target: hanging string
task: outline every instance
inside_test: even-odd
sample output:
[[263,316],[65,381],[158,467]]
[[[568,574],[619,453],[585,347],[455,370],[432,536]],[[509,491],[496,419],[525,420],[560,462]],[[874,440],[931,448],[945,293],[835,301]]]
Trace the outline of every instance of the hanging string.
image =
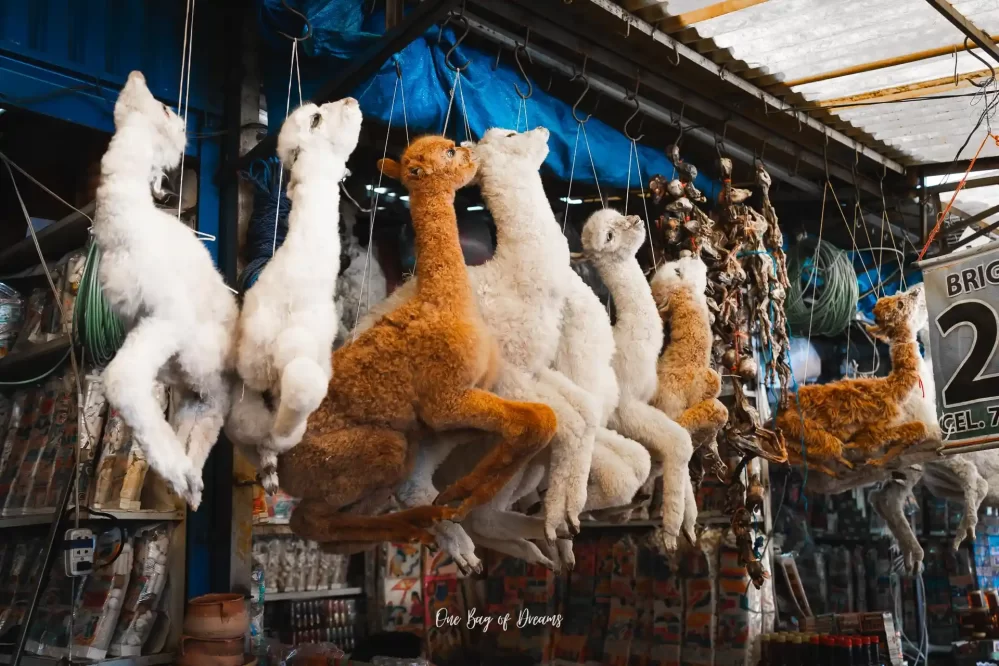
[[577,130],[574,144],[568,183],[568,188],[565,201],[565,209],[563,217],[563,222],[562,231],[564,236],[567,224],[569,208],[571,200],[571,193],[577,156],[579,139],[583,124],[582,122],[577,121]]
[[[640,162],[639,153],[636,140],[632,140],[632,144],[634,151],[636,167],[642,200],[645,218],[645,222],[648,228],[648,235],[650,248],[650,252],[652,256],[654,271],[658,271],[658,267],[651,230],[651,221],[647,204],[648,200],[644,188],[644,180]],[[629,173],[630,171],[630,159],[629,161]]]
[[[184,33],[183,38],[180,88],[178,94],[178,115],[183,118],[185,130],[187,130],[192,62],[195,0],[188,0],[185,15]],[[181,220],[183,197],[183,189],[186,149],[186,144],[181,154],[178,199],[177,220]]]
[[589,144],[585,126],[582,127],[582,132],[595,183],[601,203],[602,208],[606,208],[606,203],[602,195],[596,168],[591,149]]
[[[897,256],[899,264],[899,273],[903,291],[908,289],[905,278],[904,272],[904,252],[900,251],[895,242],[895,236],[892,232],[888,215],[883,185],[885,171],[879,181],[879,187],[882,203],[882,233],[884,234],[887,227],[887,234],[892,244],[892,248]],[[904,239],[903,241],[903,249],[904,247]]]
[[[363,271],[364,281],[363,289],[368,284],[373,241],[373,233],[382,183],[384,177],[384,173],[380,168],[378,172],[377,185],[371,190],[374,194],[374,200],[370,208],[368,244]],[[401,83],[401,76],[398,76],[394,86],[383,148],[382,160],[386,160],[396,99]],[[354,323],[352,327],[352,341],[356,340],[357,334],[357,324],[359,320],[362,299],[359,294]],[[370,287],[366,298],[370,299]]]
[[458,82],[460,78],[461,72],[460,70],[456,69],[453,83],[450,91],[450,95],[444,123],[441,134],[446,136],[452,109],[454,105],[455,96],[458,86]]
[[[292,46],[291,60],[289,68],[288,89],[286,101],[286,108],[285,119],[290,115],[290,106],[293,81],[295,73],[298,72],[299,76],[299,107],[302,103],[300,73],[298,69],[298,38],[294,38]],[[277,238],[281,205],[281,194],[283,182],[283,161],[279,165],[277,190],[278,196],[278,205],[276,206],[272,238],[272,243],[271,256],[273,257],[276,251]]]
[[458,95],[461,103],[464,129],[466,141],[473,141],[467,113],[467,106],[464,99],[463,90],[461,83],[461,79],[459,77],[458,84]]

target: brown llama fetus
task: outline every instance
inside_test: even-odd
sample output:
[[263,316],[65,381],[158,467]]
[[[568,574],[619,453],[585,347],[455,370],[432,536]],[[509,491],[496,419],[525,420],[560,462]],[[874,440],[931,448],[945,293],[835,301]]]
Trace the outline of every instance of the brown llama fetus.
[[[302,443],[279,458],[279,474],[285,491],[302,499],[290,519],[295,534],[317,541],[417,540],[432,544],[433,536],[425,530],[440,520],[460,520],[468,510],[491,499],[529,458],[545,447],[555,433],[556,416],[546,405],[505,400],[486,390],[494,379],[498,352],[479,315],[471,292],[460,245],[454,203],[455,192],[473,179],[478,168],[470,151],[441,136],[416,139],[399,160],[380,160],[381,172],[402,182],[408,190],[416,244],[418,289],[415,297],[383,317],[351,343],[333,353],[333,379],[321,407],[312,414]],[[396,486],[409,473],[414,459],[407,437],[427,430],[477,429],[500,436],[501,441],[449,495],[452,500],[464,500],[460,507],[423,506],[384,516],[359,515],[370,496]]]
[[[929,433],[925,423],[915,421],[892,425],[902,413],[902,405],[920,381],[920,357],[916,333],[925,322],[925,308],[921,307],[924,292],[920,284],[906,292],[881,298],[874,307],[875,326],[868,326],[869,333],[891,344],[892,369],[887,377],[846,379],[826,384],[799,387],[795,400],[788,400],[777,419],[777,425],[784,433],[789,444],[804,440],[810,467],[813,457],[816,462],[835,461],[851,469],[854,465],[843,457],[844,449],[857,449],[868,453],[893,445],[883,458],[866,461],[868,465],[881,466],[898,456],[909,447],[926,439]],[[827,474],[836,474],[820,464],[813,467]],[[796,451],[793,459],[798,462],[803,457]]]

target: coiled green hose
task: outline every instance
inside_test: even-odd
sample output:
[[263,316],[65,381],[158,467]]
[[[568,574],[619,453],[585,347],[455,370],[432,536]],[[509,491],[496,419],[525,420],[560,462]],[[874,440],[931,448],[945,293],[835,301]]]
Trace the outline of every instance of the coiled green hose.
[[125,327],[120,318],[113,312],[108,301],[103,294],[99,279],[100,250],[95,242],[91,241],[87,255],[85,269],[80,284],[73,316],[73,330],[76,343],[82,345],[87,358],[92,360],[99,366],[103,366],[110,362],[122,344],[125,338]]
[[798,242],[787,257],[787,271],[790,284],[785,305],[787,320],[792,332],[798,335],[836,336],[845,331],[856,314],[859,291],[856,273],[851,260],[846,252],[825,241],[819,242],[817,238],[807,237]]

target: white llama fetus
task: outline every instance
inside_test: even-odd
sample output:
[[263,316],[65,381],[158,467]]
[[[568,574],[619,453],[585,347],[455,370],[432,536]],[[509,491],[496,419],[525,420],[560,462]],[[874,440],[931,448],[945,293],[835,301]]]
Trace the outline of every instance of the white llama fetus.
[[[220,430],[229,405],[229,386],[224,374],[231,369],[238,307],[202,242],[172,214],[156,208],[150,188],[157,188],[165,171],[177,167],[186,143],[184,121],[151,95],[140,72],[132,72],[121,92],[114,108],[115,133],[101,163],[101,182],[97,194],[93,234],[102,252],[100,276],[103,292],[128,329],[126,340],[104,373],[108,399],[135,433],[151,468],[194,508],[199,505],[203,488],[201,470]],[[186,424],[187,451],[167,422],[152,390],[158,378],[169,386],[182,389],[185,397],[181,407],[190,422]]]

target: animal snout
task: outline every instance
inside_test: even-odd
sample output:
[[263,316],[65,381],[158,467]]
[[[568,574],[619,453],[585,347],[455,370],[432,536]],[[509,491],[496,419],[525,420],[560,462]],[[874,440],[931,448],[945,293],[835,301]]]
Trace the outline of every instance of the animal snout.
[[346,106],[350,107],[351,106],[359,106],[359,102],[355,98],[351,97],[347,97],[342,100],[342,103]]

